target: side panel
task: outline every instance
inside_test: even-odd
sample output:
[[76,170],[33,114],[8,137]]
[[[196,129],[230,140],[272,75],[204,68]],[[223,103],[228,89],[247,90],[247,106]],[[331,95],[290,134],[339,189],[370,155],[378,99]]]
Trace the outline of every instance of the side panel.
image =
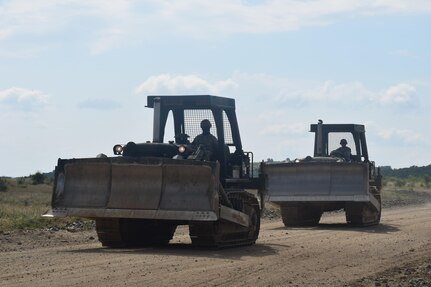
[[369,201],[369,192],[368,165],[360,163],[316,162],[304,162],[300,163],[288,163],[264,165],[262,171],[266,179],[266,186],[267,200],[275,202],[292,201]]

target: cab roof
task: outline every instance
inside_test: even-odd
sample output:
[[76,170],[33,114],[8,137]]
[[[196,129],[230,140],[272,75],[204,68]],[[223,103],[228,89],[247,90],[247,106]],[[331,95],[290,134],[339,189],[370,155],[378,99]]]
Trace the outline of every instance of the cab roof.
[[154,107],[154,102],[158,97],[162,106],[169,109],[209,109],[213,108],[230,109],[235,109],[235,101],[234,99],[216,96],[210,95],[151,95],[147,97],[147,107],[152,108]]
[[[364,133],[365,129],[364,125],[352,124],[322,124],[322,130],[324,133],[333,132],[339,132]],[[311,124],[310,127],[310,132],[312,132],[316,133],[317,131],[317,124]]]

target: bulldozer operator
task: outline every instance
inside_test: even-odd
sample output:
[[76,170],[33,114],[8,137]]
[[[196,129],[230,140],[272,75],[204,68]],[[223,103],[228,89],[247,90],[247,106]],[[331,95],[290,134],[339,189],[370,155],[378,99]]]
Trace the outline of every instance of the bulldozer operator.
[[348,144],[346,139],[341,139],[340,143],[341,147],[338,148],[330,153],[330,155],[336,157],[340,157],[344,159],[345,161],[350,162],[351,160],[351,149],[346,145]]
[[202,149],[204,153],[202,157],[202,160],[208,161],[212,161],[216,160],[217,151],[218,147],[218,142],[217,138],[210,133],[210,130],[212,126],[209,120],[205,119],[201,121],[200,126],[202,130],[202,134],[197,135],[191,144],[201,148]]

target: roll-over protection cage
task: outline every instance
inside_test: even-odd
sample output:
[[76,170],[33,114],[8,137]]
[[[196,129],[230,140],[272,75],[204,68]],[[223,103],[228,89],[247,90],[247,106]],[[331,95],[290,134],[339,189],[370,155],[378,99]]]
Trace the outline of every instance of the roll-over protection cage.
[[350,124],[325,124],[320,123],[316,124],[310,124],[310,132],[315,132],[314,156],[329,156],[330,150],[329,152],[328,135],[330,133],[351,133],[353,137],[355,143],[356,151],[356,156],[351,160],[355,161],[360,162],[362,157],[364,158],[363,162],[369,162],[369,158],[368,153],[365,135],[365,129],[364,125]]
[[[241,140],[235,110],[235,100],[233,99],[209,95],[177,96],[156,96],[147,96],[147,107],[154,109],[153,130],[153,143],[164,143],[165,129],[169,114],[172,111],[174,126],[174,131],[175,135],[182,134],[186,134],[188,130],[188,125],[187,111],[192,110],[210,110],[211,118],[216,127],[216,136],[218,140],[218,151],[224,151],[227,145],[235,147],[235,153],[243,153]],[[226,178],[226,170],[227,160],[223,152],[219,152],[218,160],[220,163],[220,172],[221,178]],[[196,121],[194,125],[200,125]]]

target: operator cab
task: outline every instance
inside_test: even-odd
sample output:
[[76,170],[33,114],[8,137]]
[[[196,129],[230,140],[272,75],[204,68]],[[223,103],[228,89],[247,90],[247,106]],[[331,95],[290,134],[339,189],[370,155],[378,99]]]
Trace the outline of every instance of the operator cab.
[[[220,175],[222,180],[233,179],[245,179],[253,177],[251,165],[253,158],[253,153],[243,151],[235,109],[235,99],[206,95],[199,95],[195,96],[147,96],[147,107],[154,109],[153,132],[153,141],[141,144],[129,143],[122,148],[118,145],[114,147],[114,153],[118,155],[137,157],[148,156],[159,156],[171,158],[176,158],[217,161],[220,163]],[[217,139],[217,145],[216,152],[209,158],[201,157],[195,152],[198,147],[191,145],[196,137],[202,133],[201,122],[207,119],[211,125],[209,133]],[[116,149],[121,150],[117,153]]]
[[333,151],[340,147],[340,141],[344,139],[347,141],[347,145],[351,150],[350,162],[369,162],[368,154],[365,136],[365,129],[364,125],[350,124],[323,124],[320,120],[318,124],[312,124],[310,127],[310,132],[314,132],[315,134],[314,157],[330,157],[332,151]]

